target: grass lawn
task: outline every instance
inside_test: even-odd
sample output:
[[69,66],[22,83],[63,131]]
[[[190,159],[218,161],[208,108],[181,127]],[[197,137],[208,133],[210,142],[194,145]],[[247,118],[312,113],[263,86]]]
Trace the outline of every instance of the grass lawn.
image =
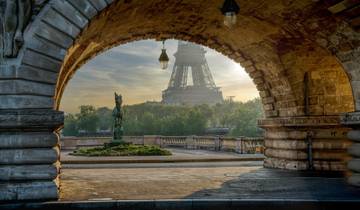
[[104,147],[89,148],[85,148],[77,150],[76,150],[69,155],[82,156],[135,156],[167,156],[172,155],[170,151],[161,148],[157,146],[150,146],[146,145],[144,146],[128,144],[121,144],[121,145],[109,147],[104,146]]

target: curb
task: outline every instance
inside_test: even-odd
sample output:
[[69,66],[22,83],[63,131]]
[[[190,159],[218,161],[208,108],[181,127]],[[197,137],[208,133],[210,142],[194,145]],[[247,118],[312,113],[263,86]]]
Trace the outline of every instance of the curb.
[[135,160],[120,160],[122,159],[115,160],[117,159],[109,160],[61,160],[62,165],[63,164],[111,164],[118,163],[122,164],[131,163],[179,163],[200,162],[226,162],[247,161],[262,161],[265,159],[262,157],[251,157],[247,158],[224,158],[220,159],[216,158],[200,159],[178,159],[158,160],[151,160],[147,159]]
[[130,210],[197,210],[241,210],[246,209],[257,210],[261,210],[265,209],[270,210],[285,210],[294,209],[298,210],[309,209],[328,209],[326,210],[344,209],[348,210],[353,209],[360,209],[360,200],[311,200],[301,199],[297,200],[275,199],[184,199],[182,200],[123,200],[107,201],[103,202],[99,201],[64,202],[27,203],[8,204],[2,205],[0,203],[0,209],[44,209],[48,210],[91,209],[106,209],[111,210],[115,209]]

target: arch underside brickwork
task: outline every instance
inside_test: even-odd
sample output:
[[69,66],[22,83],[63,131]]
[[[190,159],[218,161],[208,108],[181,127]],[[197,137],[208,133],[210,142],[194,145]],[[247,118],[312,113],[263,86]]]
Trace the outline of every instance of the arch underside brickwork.
[[[218,10],[221,0],[178,1],[156,0],[148,1],[134,0],[130,1],[102,0],[50,0],[29,25],[25,33],[25,42],[17,58],[0,67],[0,118],[10,119],[10,122],[0,121],[0,146],[5,152],[0,155],[0,169],[8,173],[3,180],[9,181],[8,190],[16,192],[4,198],[0,196],[0,200],[28,199],[35,198],[49,199],[58,197],[57,180],[59,168],[58,157],[58,137],[55,132],[63,123],[62,113],[57,111],[63,92],[71,78],[82,65],[98,54],[112,47],[133,41],[147,39],[177,39],[189,41],[207,46],[220,52],[242,65],[253,80],[260,94],[265,112],[265,119],[259,121],[259,125],[265,129],[266,160],[264,166],[297,170],[313,168],[317,170],[345,170],[345,161],[349,159],[346,150],[351,143],[346,137],[349,129],[340,125],[340,114],[360,110],[360,34],[345,21],[343,16],[334,14],[326,2],[304,1],[239,1],[242,7],[237,25],[231,29],[225,27],[222,22],[223,17]],[[34,189],[47,189],[31,196],[27,193]],[[27,181],[20,188],[17,180]],[[313,143],[311,152],[308,147],[310,139]],[[44,173],[32,173],[35,169]],[[24,176],[14,172],[26,172]]]

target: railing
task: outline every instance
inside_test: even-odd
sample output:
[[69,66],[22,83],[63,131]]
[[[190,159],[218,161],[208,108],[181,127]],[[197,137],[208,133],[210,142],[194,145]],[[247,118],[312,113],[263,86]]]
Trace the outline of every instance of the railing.
[[252,138],[242,137],[244,138],[240,138],[237,142],[237,151],[242,154],[257,153],[264,153],[264,139],[262,138]]
[[170,147],[168,146],[176,147],[186,147],[186,136],[159,136],[158,142],[159,140],[159,146],[164,147]]
[[[243,137],[233,138],[227,137],[205,136],[125,136],[123,141],[139,145],[157,145],[161,147],[174,147],[188,149],[199,149],[219,151],[230,151],[239,153],[243,154],[264,153],[264,139],[261,137],[255,138]],[[62,137],[61,140],[61,145],[63,149],[76,149],[82,147],[93,147],[100,146],[111,141],[111,138],[107,137]]]
[[220,137],[204,136],[186,136],[188,137],[181,136],[177,136],[169,137],[159,136],[160,146],[163,147],[180,147],[188,149],[202,149],[220,151],[230,151],[239,153],[243,154],[256,153],[264,153],[264,140],[262,137],[252,138],[245,137],[233,138]]

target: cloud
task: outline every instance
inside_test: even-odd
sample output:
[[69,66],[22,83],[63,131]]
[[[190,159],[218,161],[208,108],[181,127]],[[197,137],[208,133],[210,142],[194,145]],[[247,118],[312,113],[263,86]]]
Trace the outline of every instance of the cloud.
[[[170,59],[169,70],[160,70],[158,62],[158,58],[162,47],[161,43],[154,40],[144,40],[130,43],[116,47],[103,53],[95,58],[79,69],[66,88],[61,104],[61,109],[67,112],[76,112],[78,107],[83,104],[92,104],[96,106],[113,106],[113,91],[121,92],[124,96],[126,104],[131,104],[154,100],[161,101],[162,90],[166,89],[170,78],[175,59],[173,55],[176,52],[178,44],[176,40],[167,40],[166,47]],[[225,56],[209,48],[205,48],[207,52],[206,57],[216,84],[222,88],[224,96],[236,96],[235,100],[248,100],[257,97],[258,93],[253,83],[241,66]]]

